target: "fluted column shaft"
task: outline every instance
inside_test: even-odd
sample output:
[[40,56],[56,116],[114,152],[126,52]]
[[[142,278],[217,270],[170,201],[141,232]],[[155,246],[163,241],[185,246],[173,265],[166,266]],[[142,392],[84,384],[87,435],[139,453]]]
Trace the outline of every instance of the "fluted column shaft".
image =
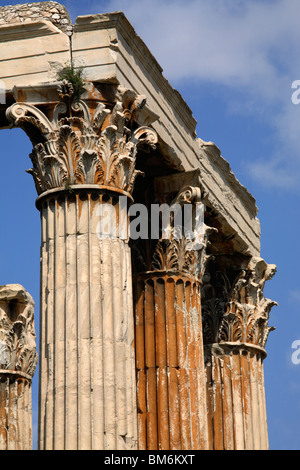
[[99,208],[103,203],[116,205],[119,220],[117,197],[111,192],[102,192],[98,189],[86,190],[77,188],[75,192],[62,191],[43,196],[39,202],[42,224],[41,269],[41,311],[40,396],[39,449],[128,449],[136,447],[137,438],[134,345],[134,332],[130,251],[126,239],[101,237],[98,230]]
[[264,381],[263,364],[265,352],[262,348],[249,344],[223,342],[205,346],[206,358],[207,389],[209,424],[209,433],[210,449],[215,450],[268,450],[268,438]]
[[201,316],[200,283],[194,277],[156,271],[138,275],[134,284],[134,291],[136,315],[136,356],[139,436],[139,449],[182,450],[207,448],[207,432],[205,386]]
[[0,450],[32,450],[32,403],[31,388],[32,378],[24,374],[6,370],[0,370]]

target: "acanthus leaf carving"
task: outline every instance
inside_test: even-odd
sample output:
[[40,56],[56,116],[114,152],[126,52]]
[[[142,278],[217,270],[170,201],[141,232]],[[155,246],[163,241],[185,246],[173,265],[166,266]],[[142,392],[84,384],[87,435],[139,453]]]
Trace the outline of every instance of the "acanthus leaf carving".
[[81,151],[78,160],[75,172],[75,179],[77,183],[82,184],[97,184],[103,180],[103,168],[100,163],[98,159],[98,153],[94,150],[86,149]]
[[32,152],[29,156],[33,164],[33,168],[25,171],[32,175],[34,180],[37,192],[44,191],[47,189],[46,184],[46,180],[44,176],[45,174],[44,164],[44,160],[46,153],[44,145],[40,143],[35,146]]
[[269,332],[275,329],[268,324],[270,309],[278,303],[265,298],[263,294],[263,290],[266,280],[270,279],[275,273],[276,269],[275,265],[268,265],[265,261],[260,258],[252,258],[249,263],[241,268],[241,270],[231,283],[226,274],[218,271],[212,273],[212,278],[209,272],[205,275],[202,291],[203,331],[205,344],[209,344],[215,342],[234,342],[249,343],[264,348],[266,344]]
[[[57,151],[56,154],[51,156],[51,163],[54,167],[57,166],[61,169],[63,164],[66,172],[60,171],[60,175],[63,175],[62,180],[56,181],[54,187],[58,186],[63,186],[67,177],[70,184],[75,184],[76,180],[76,171],[81,151],[81,147],[79,139],[76,133],[73,131],[71,126],[67,125],[62,125],[59,129],[59,133],[56,148]],[[54,165],[56,160],[57,160],[58,165]]]
[[32,377],[35,372],[38,358],[36,348],[34,325],[34,303],[32,298],[25,290],[22,286],[14,284],[12,285],[0,286],[0,368],[5,370],[19,372],[26,374]]
[[171,271],[180,273],[184,273],[188,275],[193,275],[197,277],[198,273],[199,257],[198,251],[189,249],[190,241],[184,237],[180,238],[171,238],[170,240],[166,239],[159,240],[153,254],[151,270]]
[[[208,244],[208,234],[211,228],[205,226],[203,219],[203,239],[200,244],[196,243],[190,231],[183,226],[186,220],[182,209],[185,204],[192,204],[193,206],[191,213],[193,232],[195,229],[196,211],[193,211],[197,204],[202,204],[201,199],[201,191],[199,187],[184,186],[170,204],[169,220],[163,220],[168,225],[162,227],[160,238],[147,241],[136,241],[133,245],[133,249],[135,253],[134,260],[134,265],[138,272],[147,271],[161,271],[182,274],[200,279],[207,259],[204,247]],[[138,135],[142,140],[146,139],[145,133],[142,129]],[[178,211],[180,211],[182,217],[177,219]],[[177,223],[180,218],[182,225]],[[149,140],[153,139],[150,134]]]
[[[100,101],[94,110],[90,109],[86,102],[79,100],[71,102],[68,98],[67,102],[62,101],[56,104],[49,118],[38,108],[31,104],[25,103],[16,103],[7,109],[7,118],[16,126],[22,127],[28,134],[34,145],[31,157],[33,168],[28,171],[33,177],[39,195],[49,189],[60,188],[70,184],[95,184],[108,186],[132,193],[135,179],[140,172],[135,170],[136,155],[140,146],[146,146],[154,148],[158,140],[155,131],[144,126],[132,131],[126,126],[128,119],[121,102],[117,102],[113,111],[106,108]],[[59,91],[61,98],[65,99],[66,84],[62,84]]]

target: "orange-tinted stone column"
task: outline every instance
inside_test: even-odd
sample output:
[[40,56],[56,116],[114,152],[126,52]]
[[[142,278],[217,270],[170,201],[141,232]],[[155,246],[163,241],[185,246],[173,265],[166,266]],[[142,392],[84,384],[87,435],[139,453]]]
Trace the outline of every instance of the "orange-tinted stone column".
[[203,279],[202,293],[203,309],[203,324],[206,374],[207,378],[207,396],[209,439],[209,448],[213,450],[268,450],[268,437],[263,362],[266,356],[265,347],[268,335],[272,329],[268,324],[270,310],[277,303],[263,297],[264,283],[273,276],[276,269],[274,265],[269,265],[260,258],[245,259],[236,276],[232,275],[240,263],[237,258],[224,263],[212,262]]
[[32,450],[32,393],[31,391],[32,377],[15,371],[1,370],[0,373],[0,450]]
[[[178,238],[171,221],[169,238],[162,238],[156,242],[152,240],[134,246],[133,268],[134,276],[133,288],[135,312],[135,331],[137,382],[138,428],[139,450],[171,450],[206,449],[208,445],[206,401],[206,385],[204,363],[201,309],[201,269],[203,261],[203,245],[191,245],[190,241],[183,235]],[[194,201],[192,195],[198,192],[185,187],[176,200]]]
[[207,354],[206,370],[208,379],[207,384],[207,391],[209,414],[209,435],[210,449],[217,450],[268,450],[268,437],[264,381],[263,362],[266,352],[261,348],[248,344],[229,343],[225,342],[208,346],[206,350]]
[[[205,262],[205,235],[201,236],[201,214],[202,206],[200,189],[196,186],[180,186],[181,177],[175,178],[175,187],[168,186],[174,181],[167,178],[156,193],[156,198],[174,211],[174,217],[170,217],[166,232],[162,231],[159,239],[140,240],[132,243],[133,275],[133,289],[135,313],[135,331],[137,383],[138,431],[138,444],[140,450],[199,450],[208,448],[206,385],[203,344],[201,308],[201,280]],[[191,220],[195,243],[184,225],[187,219]],[[185,218],[185,205],[190,205],[190,219]],[[178,224],[178,214],[184,215],[181,220],[183,225]],[[155,219],[151,217],[151,229],[155,224]],[[168,197],[176,192],[177,198]],[[166,212],[162,216],[161,220],[165,218]]]
[[170,273],[153,272],[138,276],[135,288],[136,322],[136,350],[139,442],[139,448],[148,450],[205,449],[207,441],[205,390],[205,375],[204,371],[201,314],[200,288],[199,281],[192,277]]

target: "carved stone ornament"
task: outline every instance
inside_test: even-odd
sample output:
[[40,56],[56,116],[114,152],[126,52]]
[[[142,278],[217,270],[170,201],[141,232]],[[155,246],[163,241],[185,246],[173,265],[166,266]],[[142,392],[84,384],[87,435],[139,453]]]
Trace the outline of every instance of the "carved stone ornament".
[[34,147],[30,157],[34,168],[27,171],[33,175],[38,195],[50,189],[67,187],[78,184],[93,184],[104,185],[131,193],[136,176],[141,172],[135,171],[135,164],[136,156],[139,146],[149,146],[153,148],[157,142],[157,135],[151,128],[144,126],[131,131],[128,126],[132,113],[123,108],[122,103],[118,101],[112,111],[100,102],[92,111],[84,100],[72,101],[72,86],[64,81],[58,86],[58,93],[62,101],[55,105],[49,119],[39,108],[28,103],[15,103],[7,110],[6,115],[8,119],[14,126],[22,128],[30,137]]
[[268,265],[262,258],[252,258],[246,269],[242,269],[232,284],[224,272],[217,271],[213,277],[213,282],[209,272],[207,271],[203,279],[202,298],[203,332],[204,338],[204,343],[209,344],[221,342],[234,342],[249,343],[264,348],[266,344],[269,332],[275,328],[269,326],[268,321],[271,308],[278,303],[264,297],[263,290],[266,281],[272,278],[276,271],[275,265]]
[[31,296],[27,293],[23,287],[17,284],[0,286],[0,369],[5,370],[23,373],[33,377],[37,364],[36,337],[34,327],[34,302]]
[[[134,266],[136,272],[157,271],[169,272],[191,276],[201,279],[207,261],[206,248],[209,243],[208,239],[210,231],[216,231],[216,229],[209,227],[204,224],[204,206],[201,200],[201,191],[199,187],[185,186],[179,192],[175,199],[171,202],[170,206],[177,204],[179,210],[186,204],[193,204],[193,209],[190,213],[192,217],[192,228],[193,234],[186,233],[183,226],[175,226],[175,216],[173,211],[170,211],[170,225],[164,229],[164,236],[157,240],[139,240],[132,245],[134,256]],[[203,209],[203,216],[202,220],[198,217],[196,209],[197,205]]]
[[177,238],[172,238],[172,240],[160,240],[157,244],[154,252],[151,266],[152,270],[180,272],[188,274],[197,273],[199,262],[199,257],[198,252],[189,249],[190,241],[185,238],[175,239]]

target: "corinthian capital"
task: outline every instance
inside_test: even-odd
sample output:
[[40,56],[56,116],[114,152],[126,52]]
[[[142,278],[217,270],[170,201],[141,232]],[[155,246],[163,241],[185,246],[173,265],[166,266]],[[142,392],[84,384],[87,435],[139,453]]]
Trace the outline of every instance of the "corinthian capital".
[[[151,212],[151,226],[157,227],[156,231],[159,236],[148,241],[141,240],[133,244],[133,249],[136,253],[136,262],[138,271],[160,271],[177,274],[181,274],[198,278],[203,270],[203,266],[205,262],[205,252],[204,247],[207,241],[207,228],[204,223],[204,206],[201,200],[201,189],[197,186],[186,185],[179,190],[176,197],[168,204],[164,202],[160,205],[154,203],[155,211]],[[158,224],[160,228],[158,231]]]
[[0,286],[0,369],[17,372],[33,376],[37,365],[36,337],[34,327],[34,301],[28,292],[21,286],[17,284]]
[[271,309],[277,303],[265,297],[263,292],[266,281],[272,278],[276,271],[276,266],[267,264],[262,258],[252,258],[243,262],[238,273],[228,265],[221,271],[217,263],[212,262],[204,277],[202,292],[203,327],[204,335],[204,340],[206,344],[218,342],[234,342],[249,343],[264,348],[269,334],[274,328],[269,326],[268,322]]
[[30,156],[33,166],[28,172],[32,174],[39,195],[50,189],[67,187],[78,184],[94,184],[101,185],[131,193],[136,176],[139,172],[135,170],[136,157],[139,146],[148,146],[153,147],[157,142],[157,135],[152,129],[146,126],[136,128],[130,120],[135,112],[123,108],[122,103],[118,101],[113,109],[109,109],[101,102],[91,105],[85,100],[72,101],[72,88],[61,82],[56,95],[60,101],[53,105],[44,106],[45,113],[38,107],[32,104],[24,102],[17,102],[7,109],[6,115],[8,119],[14,126],[21,127],[29,136],[33,144],[33,150]]

